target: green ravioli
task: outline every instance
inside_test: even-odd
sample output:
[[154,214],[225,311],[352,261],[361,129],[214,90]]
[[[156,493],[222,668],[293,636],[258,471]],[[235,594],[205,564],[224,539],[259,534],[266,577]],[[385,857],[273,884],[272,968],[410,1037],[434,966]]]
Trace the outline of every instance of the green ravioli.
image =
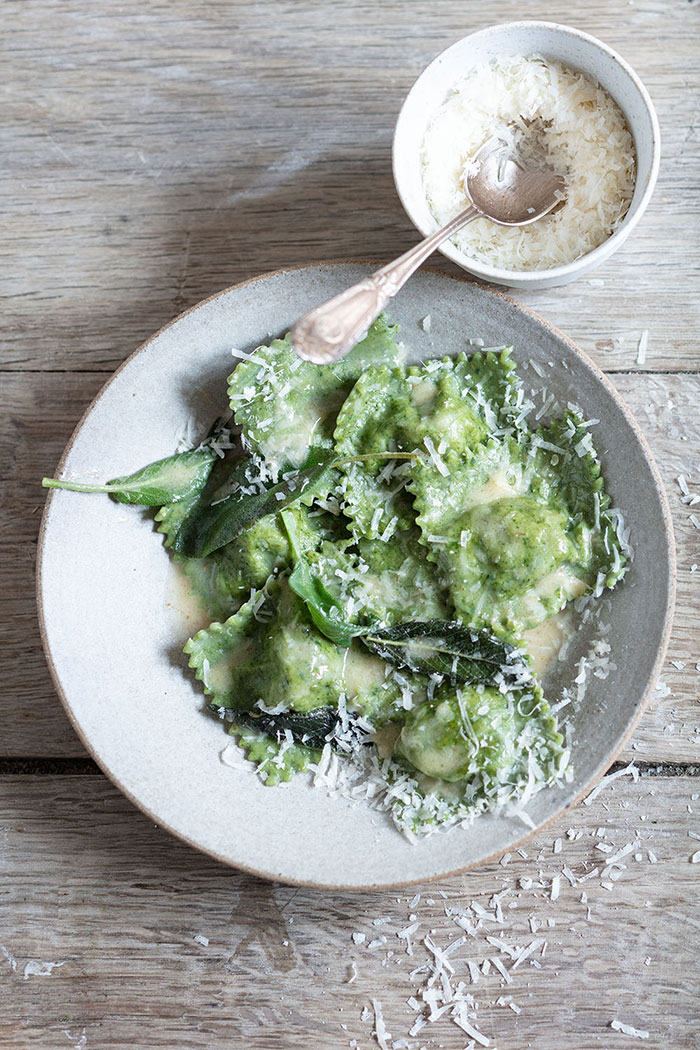
[[[47,479],[47,487],[70,488],[152,506],[166,548],[213,621],[185,644],[190,666],[203,689],[209,713],[219,717],[268,785],[277,785],[311,766],[319,782],[354,775],[351,798],[365,796],[384,808],[409,836],[469,822],[481,813],[523,809],[534,793],[570,777],[570,755],[523,641],[527,632],[576,599],[597,597],[625,576],[627,548],[620,517],[611,507],[589,424],[572,408],[533,429],[526,418],[533,405],[517,373],[510,347],[434,359],[406,369],[394,326],[381,316],[351,353],[335,364],[320,368],[297,359],[288,336],[243,357],[228,380],[229,401],[242,439],[206,442],[106,485]],[[540,416],[553,399],[543,392]]]
[[396,363],[399,353],[395,337],[397,329],[380,316],[374,323],[364,340],[337,364],[318,366],[300,360],[293,351],[289,336],[258,348],[250,358],[241,362],[229,378],[228,389],[230,404],[236,421],[241,427],[248,447],[265,458],[271,469],[302,465],[311,448],[332,448],[336,417],[353,385],[366,369],[377,363]]

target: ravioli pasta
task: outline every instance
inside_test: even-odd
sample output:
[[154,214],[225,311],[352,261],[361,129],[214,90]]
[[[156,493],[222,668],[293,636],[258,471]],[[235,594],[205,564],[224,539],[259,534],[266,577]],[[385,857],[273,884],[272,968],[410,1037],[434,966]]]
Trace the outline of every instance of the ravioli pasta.
[[302,361],[295,354],[288,338],[274,341],[241,363],[229,379],[228,390],[231,407],[237,423],[241,425],[249,447],[260,454],[274,467],[302,464],[310,448],[332,448],[333,429],[337,415],[347,395],[365,370],[376,364],[398,361],[399,352],[395,337],[397,329],[389,325],[385,318],[380,318],[362,343],[341,361],[333,365],[317,366]]
[[[298,504],[266,517],[213,556],[218,587],[236,604],[250,587],[263,588],[229,617],[194,636],[186,649],[213,711],[227,723],[268,785],[289,777],[306,764],[318,770],[325,752],[338,751],[340,762],[364,764],[382,782],[396,824],[412,833],[427,832],[506,804],[521,804],[534,792],[565,777],[569,758],[554,717],[529,664],[523,633],[576,599],[616,584],[626,565],[587,424],[572,411],[533,431],[527,425],[527,399],[509,348],[437,360],[408,368],[402,364],[395,330],[383,317],[342,365],[318,369],[297,361],[287,340],[276,341],[239,365],[228,382],[232,408],[246,447],[274,473],[302,465],[311,448],[326,450],[336,479],[332,490],[306,507]],[[514,647],[521,661],[519,679],[474,683],[457,681],[448,674],[419,674],[406,662],[391,665],[369,651],[365,639],[386,626],[439,621],[486,633]],[[275,732],[275,721],[296,712],[313,717],[330,709],[335,720],[323,739],[289,721]],[[353,640],[344,646],[323,635],[329,620],[349,625]],[[293,590],[301,559],[307,589]],[[284,540],[293,513],[295,544]],[[362,727],[347,747],[349,727]]]
[[266,785],[276,785],[307,769],[336,792],[382,805],[409,836],[472,821],[476,815],[507,806],[522,809],[533,794],[570,776],[570,755],[528,655],[524,634],[575,600],[590,600],[616,584],[626,571],[620,515],[610,507],[588,423],[572,408],[532,429],[527,421],[533,407],[508,348],[435,359],[407,368],[394,327],[382,316],[353,351],[336,365],[318,367],[299,361],[286,337],[244,355],[227,382],[234,427],[219,428],[201,448],[156,462],[136,474],[92,489],[158,507],[156,522],[164,542],[211,616],[211,624],[188,641],[185,651],[206,698],[206,708],[236,738]]

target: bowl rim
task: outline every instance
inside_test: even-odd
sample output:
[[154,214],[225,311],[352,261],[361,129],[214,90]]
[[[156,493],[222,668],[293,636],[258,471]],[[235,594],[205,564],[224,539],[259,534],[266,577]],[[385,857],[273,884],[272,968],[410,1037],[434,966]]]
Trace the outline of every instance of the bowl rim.
[[[43,585],[45,542],[50,508],[58,490],[50,489],[43,509],[37,543],[35,581],[38,626],[44,654],[54,688],[72,728],[89,755],[109,781],[143,814],[157,826],[190,847],[231,869],[273,882],[324,891],[354,893],[391,890],[426,883],[433,883],[486,865],[502,856],[501,849],[480,859],[438,874],[388,883],[368,883],[351,886],[331,884],[281,875],[232,860],[213,848],[204,846],[193,837],[173,826],[124,784],[95,748],[72,710],[54,662],[44,615],[44,590]],[[433,267],[422,267],[423,270],[457,282],[475,285],[482,291],[498,297],[550,330],[581,358],[615,400],[633,431],[648,462],[661,507],[667,548],[668,583],[666,604],[661,639],[647,689],[640,698],[639,706],[615,749],[595,770],[583,788],[569,803],[533,829],[528,829],[511,845],[514,849],[548,828],[577,806],[598,784],[624,748],[649,704],[657,681],[662,671],[672,629],[676,605],[677,569],[675,538],[669,502],[651,449],[633,413],[601,368],[566,335],[552,323],[502,291],[481,285],[462,274],[451,274]],[[363,264],[376,269],[382,262],[369,259],[335,258],[268,271],[243,280],[202,299],[177,315],[149,336],[115,369],[82,413],[56,465],[55,474],[60,474],[80,432],[91,413],[120,373],[167,330],[201,307],[225,296],[231,292],[263,280],[295,271]]]
[[[571,262],[547,269],[526,271],[501,269],[471,259],[447,240],[436,249],[468,272],[484,280],[493,280],[507,285],[510,281],[517,282],[522,290],[524,285],[562,278],[585,272],[603,261],[617,250],[636,226],[647,208],[655,187],[660,166],[661,136],[658,118],[652,99],[641,79],[629,63],[612,47],[593,35],[566,24],[542,20],[517,20],[508,22],[496,23],[462,37],[438,53],[417,77],[403,101],[396,121],[392,143],[392,169],[395,187],[405,211],[414,226],[426,237],[434,231],[435,223],[418,223],[406,199],[397,154],[397,143],[403,132],[407,104],[419,83],[449,52],[463,47],[466,41],[513,29],[530,28],[551,30],[564,36],[569,36],[592,45],[623,70],[636,89],[643,103],[651,128],[651,161],[643,185],[642,193],[636,204],[632,203],[620,226],[596,248]],[[635,189],[638,176],[638,171],[635,178]]]

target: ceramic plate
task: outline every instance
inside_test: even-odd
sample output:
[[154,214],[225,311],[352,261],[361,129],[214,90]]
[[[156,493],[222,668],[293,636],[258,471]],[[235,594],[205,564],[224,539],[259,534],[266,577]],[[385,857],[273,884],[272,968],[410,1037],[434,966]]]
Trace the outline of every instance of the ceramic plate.
[[[39,605],[45,647],[58,692],[82,741],[105,772],[155,822],[222,861],[280,881],[348,888],[387,886],[439,876],[472,866],[513,847],[530,832],[517,818],[482,817],[469,829],[454,829],[411,844],[393,827],[388,816],[313,789],[304,775],[282,788],[266,788],[251,771],[225,766],[219,756],[228,742],[221,725],[203,713],[203,698],[180,653],[186,637],[197,627],[148,512],[114,503],[107,496],[56,492],[48,497],[39,547]],[[542,791],[527,807],[537,829],[558,816],[601,776],[631,731],[659,673],[669,631],[673,594],[673,553],[668,510],[649,451],[633,419],[601,372],[561,334],[502,295],[438,273],[420,272],[393,302],[391,311],[414,358],[458,353],[471,337],[492,345],[513,344],[525,380],[541,388],[540,370],[560,402],[576,401],[588,416],[599,419],[594,435],[614,503],[624,511],[636,554],[626,579],[611,595],[606,612],[614,668],[605,681],[592,677],[583,701],[566,708],[572,727],[574,778],[564,789]],[[124,474],[173,451],[184,434],[197,441],[226,407],[225,380],[235,363],[230,348],[248,350],[287,330],[303,312],[368,274],[369,265],[339,262],[265,275],[206,300],[155,335],[115,373],[82,419],[59,466],[61,476],[97,480]],[[579,657],[587,652],[599,628],[589,625],[578,631],[568,657],[544,683],[553,703],[564,686],[572,687]],[[432,323],[427,333],[419,322],[429,313]]]

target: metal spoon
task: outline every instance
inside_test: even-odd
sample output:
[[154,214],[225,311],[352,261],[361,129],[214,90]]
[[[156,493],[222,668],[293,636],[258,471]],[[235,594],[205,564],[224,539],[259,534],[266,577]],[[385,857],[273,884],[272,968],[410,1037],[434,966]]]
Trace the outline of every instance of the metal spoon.
[[340,358],[356,345],[391,298],[396,295],[408,279],[442,242],[481,215],[502,226],[523,226],[535,222],[553,210],[565,197],[565,177],[553,171],[543,155],[538,156],[530,149],[526,162],[512,139],[496,137],[486,142],[474,156],[465,173],[464,188],[471,205],[444,226],[411,249],[354,286],[313,309],[298,321],[291,330],[292,344],[298,356],[316,364],[328,364]]

